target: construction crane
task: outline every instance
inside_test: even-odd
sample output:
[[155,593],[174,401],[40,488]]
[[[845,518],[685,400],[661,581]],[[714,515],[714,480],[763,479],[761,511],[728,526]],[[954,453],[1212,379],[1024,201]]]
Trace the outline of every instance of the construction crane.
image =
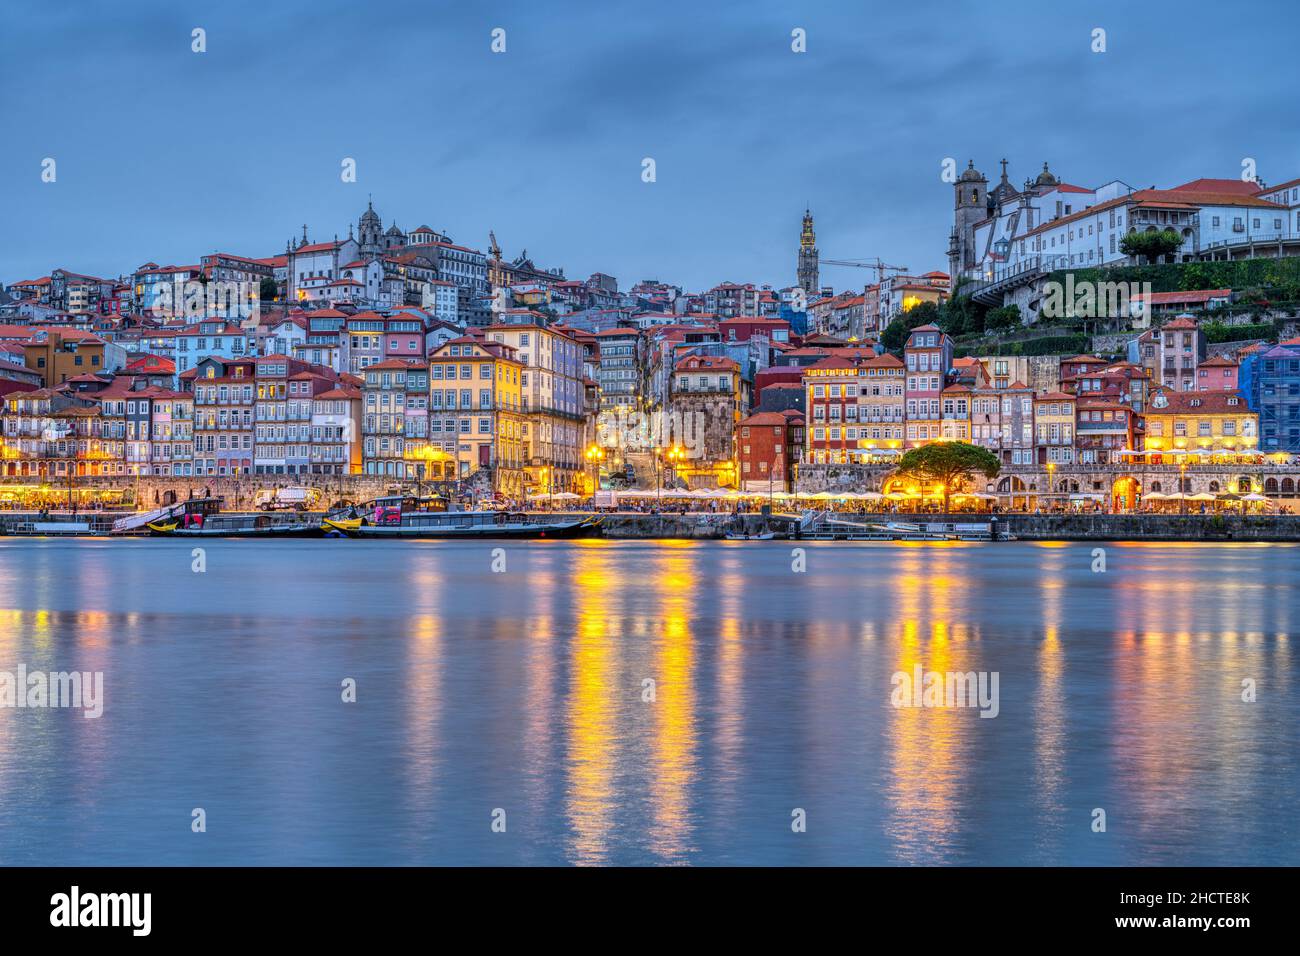
[[877,276],[876,280],[877,284],[882,280],[886,271],[905,274],[909,271],[908,267],[886,264],[878,257],[874,259],[858,259],[850,260],[828,259],[818,259],[819,264],[827,265],[874,269]]

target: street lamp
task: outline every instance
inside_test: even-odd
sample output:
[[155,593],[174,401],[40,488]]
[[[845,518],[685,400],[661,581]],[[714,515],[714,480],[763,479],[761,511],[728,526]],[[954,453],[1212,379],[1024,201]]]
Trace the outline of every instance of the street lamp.
[[1180,514],[1186,515],[1186,486],[1185,477],[1187,466],[1186,460],[1181,460],[1179,464],[1180,481],[1179,482],[1180,506]]
[[679,446],[676,445],[668,450],[668,459],[671,464],[674,481],[677,479],[677,463],[685,458],[685,450]]
[[[1052,492],[1054,481],[1054,475],[1056,464],[1049,461],[1046,466],[1048,474],[1047,489],[1049,496]],[[1039,504],[1039,511],[1043,511],[1042,504],[1042,498],[1040,495]]]
[[585,451],[585,457],[589,465],[592,469],[591,486],[591,491],[593,495],[598,488],[599,480],[599,463],[605,456],[604,450],[594,444]]

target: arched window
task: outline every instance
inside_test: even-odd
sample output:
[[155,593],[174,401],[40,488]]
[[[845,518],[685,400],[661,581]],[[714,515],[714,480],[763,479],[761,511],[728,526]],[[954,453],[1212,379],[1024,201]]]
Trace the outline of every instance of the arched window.
[[1278,490],[1278,482],[1276,478],[1271,477],[1265,480],[1264,489],[1267,494],[1275,494]]

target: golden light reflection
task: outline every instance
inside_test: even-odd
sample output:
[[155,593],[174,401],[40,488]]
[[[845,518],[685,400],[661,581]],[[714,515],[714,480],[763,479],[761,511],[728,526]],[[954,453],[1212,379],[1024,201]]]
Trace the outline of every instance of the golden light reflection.
[[744,688],[745,662],[741,622],[744,617],[742,603],[748,593],[743,548],[734,548],[726,552],[716,590],[712,596],[720,614],[715,697],[717,702],[713,735],[717,757],[712,778],[720,797],[720,805],[712,809],[724,821],[733,819],[738,795],[735,785],[742,773],[744,740]]
[[608,854],[615,806],[614,777],[617,761],[618,642],[621,635],[611,632],[607,616],[608,600],[626,586],[610,553],[597,547],[577,548],[574,581],[576,631],[571,648],[571,678],[567,712],[568,758],[567,814],[574,833],[574,862],[585,865],[602,863]]
[[[951,708],[887,707],[886,747],[890,778],[886,786],[888,810],[884,827],[899,859],[911,863],[936,863],[945,859],[959,831],[957,795],[964,775],[970,771],[966,757],[966,720],[974,715]],[[898,607],[897,656],[892,672],[912,674],[918,665],[925,671],[968,670],[971,662],[954,658],[953,647],[958,633],[965,644],[969,636],[963,628],[950,636],[948,621],[961,619],[967,578],[961,574],[959,564],[965,557],[953,549],[900,548],[895,580],[895,599]],[[883,674],[881,694],[890,694],[889,674]]]
[[1044,548],[1038,556],[1041,575],[1038,582],[1043,632],[1037,653],[1038,683],[1033,710],[1035,747],[1034,764],[1035,787],[1040,796],[1039,808],[1045,827],[1053,828],[1063,809],[1065,759],[1067,744],[1067,719],[1064,682],[1065,656],[1059,633],[1062,621],[1062,606],[1066,587],[1065,566],[1073,552],[1064,548]]
[[679,861],[691,846],[692,827],[688,812],[689,790],[695,779],[696,726],[694,709],[692,613],[696,604],[699,573],[695,565],[700,546],[691,542],[681,542],[681,546],[662,549],[650,577],[654,580],[662,618],[656,649],[654,676],[657,683],[657,700],[654,711],[651,793],[653,824],[649,837],[651,849],[665,862]]

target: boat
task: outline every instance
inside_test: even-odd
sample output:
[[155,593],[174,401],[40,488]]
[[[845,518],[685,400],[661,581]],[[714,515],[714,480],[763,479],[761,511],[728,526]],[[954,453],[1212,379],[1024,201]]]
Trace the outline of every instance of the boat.
[[725,538],[728,540],[772,540],[776,539],[777,535],[775,531],[766,531],[768,532],[754,533],[732,532],[726,533]]
[[47,519],[20,523],[8,528],[6,533],[13,535],[32,536],[84,536],[94,534],[89,522],[73,520],[51,520]]
[[422,497],[394,495],[333,512],[322,519],[321,526],[328,534],[367,539],[398,538],[573,538],[597,534],[603,518],[595,514],[576,517],[554,518],[519,512],[484,510],[452,510],[448,500],[440,496]]
[[220,512],[221,498],[197,498],[185,501],[178,512],[160,520],[148,522],[146,526],[150,533],[157,536],[196,537],[296,537],[319,536],[322,530],[317,523],[280,519],[268,514],[224,514]]
[[865,541],[992,541],[1016,540],[1014,536],[1004,530],[996,529],[989,523],[920,522],[890,521],[883,523],[860,523],[826,517],[815,522],[810,522],[800,529],[799,537],[814,540]]

